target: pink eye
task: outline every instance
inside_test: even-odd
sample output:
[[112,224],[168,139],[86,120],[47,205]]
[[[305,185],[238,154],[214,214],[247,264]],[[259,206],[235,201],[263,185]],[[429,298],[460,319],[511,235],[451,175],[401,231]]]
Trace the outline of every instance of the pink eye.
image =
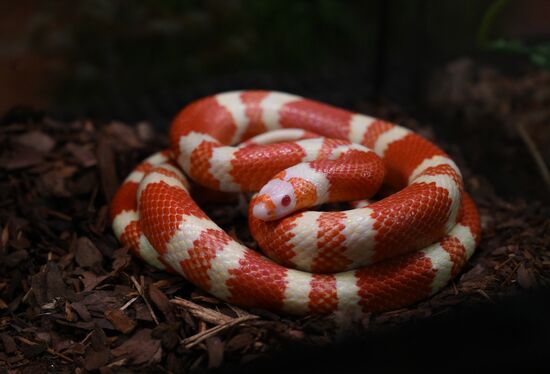
[[283,206],[288,206],[291,202],[291,197],[289,195],[285,195],[281,200],[282,207]]

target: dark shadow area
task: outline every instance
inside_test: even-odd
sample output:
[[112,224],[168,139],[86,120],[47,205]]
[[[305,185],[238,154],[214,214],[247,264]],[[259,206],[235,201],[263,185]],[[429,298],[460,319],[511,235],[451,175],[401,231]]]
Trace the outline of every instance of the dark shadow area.
[[427,319],[413,322],[399,327],[342,337],[339,343],[334,343],[320,349],[307,348],[289,343],[282,352],[244,367],[219,371],[225,373],[302,373],[306,372],[321,373],[342,373],[389,372],[396,370],[410,372],[472,372],[498,369],[505,370],[523,370],[548,368],[547,340],[550,335],[550,292],[544,289],[512,297],[508,296],[495,302],[468,308],[457,307],[453,311]]

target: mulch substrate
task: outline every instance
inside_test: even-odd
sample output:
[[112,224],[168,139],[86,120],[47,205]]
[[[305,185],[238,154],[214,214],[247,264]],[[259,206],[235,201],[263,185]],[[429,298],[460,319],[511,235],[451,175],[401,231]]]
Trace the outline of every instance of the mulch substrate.
[[[289,345],[326,346],[350,332],[381,331],[450,312],[455,308],[497,302],[501,297],[550,285],[550,208],[542,203],[523,199],[505,200],[495,195],[489,181],[471,173],[457,147],[446,147],[464,172],[466,185],[479,206],[483,229],[481,245],[462,273],[450,285],[430,299],[400,310],[366,316],[359,321],[349,321],[339,315],[296,318],[259,310],[243,310],[209,296],[181,278],[154,269],[134,258],[115,240],[108,217],[109,202],[121,181],[140,160],[167,145],[167,135],[158,133],[146,122],[130,125],[119,122],[100,123],[88,120],[61,122],[29,110],[15,110],[4,117],[0,134],[0,372],[19,373],[99,371],[105,373],[121,371],[191,372],[226,366],[238,367],[270,355]],[[247,244],[253,245],[241,207],[234,201],[228,204],[204,204],[205,211],[223,228]],[[430,137],[432,132],[404,115],[392,113],[392,118]]]

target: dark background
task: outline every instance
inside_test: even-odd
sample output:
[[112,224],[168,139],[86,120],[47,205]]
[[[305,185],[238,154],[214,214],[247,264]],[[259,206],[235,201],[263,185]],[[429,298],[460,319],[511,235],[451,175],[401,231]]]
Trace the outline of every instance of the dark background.
[[529,55],[496,53],[492,42],[500,38],[531,44],[546,40],[550,35],[550,2],[545,0],[512,1],[476,0],[451,1],[407,0],[340,1],[336,0],[282,0],[132,1],[128,0],[40,1],[21,0],[14,2],[3,1],[0,6],[1,80],[0,112],[21,104],[45,108],[61,114],[113,118],[131,121],[148,119],[164,126],[178,108],[190,100],[222,90],[245,88],[265,88],[286,90],[349,107],[366,97],[373,99],[387,98],[408,108],[419,108],[425,101],[428,80],[435,70],[456,58],[471,56],[489,61],[509,71],[525,70]]

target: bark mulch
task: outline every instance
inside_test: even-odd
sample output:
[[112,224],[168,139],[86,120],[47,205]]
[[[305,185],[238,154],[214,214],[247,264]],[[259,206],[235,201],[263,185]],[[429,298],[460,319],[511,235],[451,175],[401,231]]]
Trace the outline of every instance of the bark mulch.
[[[123,370],[173,372],[185,372],[220,367],[234,367],[261,359],[289,346],[326,346],[353,332],[382,331],[451,312],[454,308],[498,302],[501,297],[550,285],[550,208],[540,202],[523,199],[503,200],[494,194],[490,181],[471,172],[457,146],[445,148],[457,159],[464,174],[467,187],[479,205],[483,230],[481,245],[462,273],[445,289],[430,299],[400,310],[370,315],[359,321],[348,321],[340,316],[294,318],[261,310],[244,310],[220,301],[202,292],[183,279],[154,269],[133,258],[114,238],[108,218],[109,202],[120,182],[141,159],[167,145],[166,135],[158,133],[146,122],[130,125],[119,122],[100,123],[88,120],[61,122],[39,113],[26,110],[13,110],[3,120],[0,135],[0,372],[80,372],[98,370],[104,374]],[[252,242],[246,228],[246,220],[237,204],[207,205],[205,209],[222,227],[246,243]],[[377,113],[384,113],[432,138],[430,127],[423,127],[397,111],[377,108]]]

